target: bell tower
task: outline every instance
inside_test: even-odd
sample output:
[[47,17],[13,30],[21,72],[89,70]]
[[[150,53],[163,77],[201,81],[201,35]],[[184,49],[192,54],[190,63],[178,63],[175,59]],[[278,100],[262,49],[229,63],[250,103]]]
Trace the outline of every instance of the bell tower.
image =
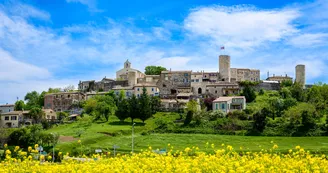
[[128,59],[127,59],[125,63],[124,64],[124,68],[131,68],[131,64]]

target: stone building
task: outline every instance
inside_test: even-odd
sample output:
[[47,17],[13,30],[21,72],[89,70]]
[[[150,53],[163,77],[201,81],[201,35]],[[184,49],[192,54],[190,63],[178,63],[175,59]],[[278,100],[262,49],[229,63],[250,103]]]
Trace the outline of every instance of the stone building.
[[160,75],[145,75],[144,77],[140,78],[138,78],[137,82],[138,84],[151,83],[157,83],[160,78]]
[[47,109],[51,109],[55,111],[78,111],[79,109],[79,103],[82,101],[86,100],[86,94],[81,92],[58,92],[60,93],[56,93],[46,94],[44,100],[44,108]]
[[267,78],[266,80],[269,81],[276,81],[280,83],[283,81],[291,80],[292,82],[293,78],[288,76],[287,77],[287,73],[285,76],[277,76],[273,75],[273,76]]
[[119,95],[121,91],[124,91],[125,95],[126,98],[130,98],[134,93],[134,87],[131,86],[125,87],[118,86],[112,89],[117,96]]
[[5,105],[0,105],[0,114],[4,113],[8,113],[9,112],[14,111],[14,109],[15,105],[13,104],[3,104]]
[[153,96],[159,96],[159,90],[156,84],[157,83],[139,83],[141,84],[136,84],[134,87],[134,93],[137,97],[141,97],[140,96],[143,92],[143,88],[146,88],[147,92],[148,95]]
[[131,63],[127,60],[124,64],[124,68],[116,72],[116,80],[120,81],[121,80],[127,80],[128,82],[128,86],[135,86],[133,85],[137,84],[138,78],[142,78],[145,77],[145,74],[144,74],[138,70],[131,68]]
[[106,91],[105,92],[110,90],[116,86],[120,86],[124,87],[128,86],[128,81],[126,80],[115,81],[115,80],[104,77],[101,81],[96,82],[95,80],[85,81],[80,81],[78,85],[79,90],[83,92],[90,92],[95,91],[102,92]]
[[260,81],[260,70],[255,69],[239,68],[232,68],[230,69],[231,75],[231,77],[230,81],[233,82],[247,81],[251,81],[255,82]]
[[211,83],[206,85],[206,95],[210,96],[211,97],[215,97],[226,96],[239,94],[240,90],[238,83],[224,82],[220,82],[216,83]]
[[230,56],[226,55],[220,55],[219,58],[219,65],[220,81],[232,82],[249,81],[260,81],[260,70],[256,69],[240,68],[230,68]]
[[190,93],[192,92],[191,83],[191,75],[192,71],[162,71],[160,78],[157,83],[157,87],[159,88],[160,92],[160,96],[163,98],[176,98],[177,94],[180,93]]
[[303,87],[304,89],[305,87],[306,80],[305,73],[305,65],[302,65],[300,64],[296,66],[295,69],[295,82],[300,83]]

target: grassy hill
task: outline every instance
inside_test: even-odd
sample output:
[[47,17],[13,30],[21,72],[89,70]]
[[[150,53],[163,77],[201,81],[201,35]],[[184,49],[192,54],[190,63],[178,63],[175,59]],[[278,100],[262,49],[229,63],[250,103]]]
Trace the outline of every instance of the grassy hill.
[[[313,152],[328,153],[328,137],[279,137],[249,136],[233,136],[209,134],[174,134],[166,133],[162,134],[158,133],[144,133],[154,128],[154,120],[153,118],[146,121],[145,125],[140,122],[136,122],[135,129],[134,148],[136,152],[146,149],[150,146],[154,149],[165,149],[169,143],[177,150],[183,150],[187,147],[198,146],[201,150],[206,151],[205,143],[213,144],[217,147],[221,147],[221,144],[232,145],[236,150],[240,151],[241,146],[243,151],[261,151],[261,149],[270,149],[276,143],[279,147],[277,151],[286,152],[298,145]],[[117,151],[123,153],[131,152],[131,146],[132,142],[131,137],[132,126],[129,120],[121,124],[116,117],[111,117],[109,122],[102,122],[92,123],[90,127],[84,131],[80,137],[78,137],[78,130],[79,128],[76,123],[60,125],[51,129],[47,130],[50,133],[57,133],[61,135],[59,144],[55,148],[64,152],[77,152],[81,150],[81,146],[76,142],[81,139],[82,149],[85,152],[93,153],[95,149],[112,152],[114,144],[120,147]],[[161,116],[172,120],[177,118],[178,114],[164,113],[159,113],[154,116],[157,117]],[[208,151],[212,151],[209,148]]]

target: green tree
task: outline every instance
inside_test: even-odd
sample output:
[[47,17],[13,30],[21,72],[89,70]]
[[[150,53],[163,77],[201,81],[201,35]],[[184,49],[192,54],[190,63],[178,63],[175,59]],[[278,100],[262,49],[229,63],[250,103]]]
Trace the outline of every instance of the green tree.
[[47,94],[53,93],[57,93],[61,92],[61,88],[49,88],[47,92]]
[[159,97],[157,96],[152,96],[154,97],[150,97],[150,102],[151,106],[152,114],[156,114],[156,112],[160,111],[161,105],[161,101]]
[[304,101],[305,99],[305,93],[303,87],[300,83],[295,82],[290,89],[291,93],[292,93],[292,97],[296,99],[298,101]]
[[29,112],[29,116],[32,118],[35,123],[37,123],[41,122],[42,119],[44,119],[45,114],[42,110],[42,109],[37,107],[33,107]]
[[25,95],[24,100],[27,101],[26,105],[26,109],[29,110],[34,107],[38,107],[41,108],[42,106],[40,105],[40,101],[39,97],[40,97],[39,93],[35,91],[31,91],[33,92],[29,92]]
[[127,118],[129,117],[129,103],[127,99],[125,99],[121,100],[118,104],[118,107],[116,111],[116,115],[120,120],[122,122]]
[[140,110],[139,108],[140,112],[139,117],[143,122],[148,119],[152,116],[152,112],[151,108],[150,99],[147,93],[147,90],[144,86],[143,88],[143,92],[140,96],[139,100]]
[[16,101],[14,109],[16,111],[21,111],[25,108],[25,104],[23,100],[18,100],[20,101]]
[[70,115],[66,112],[58,112],[56,113],[59,120],[62,120],[68,117]]
[[254,122],[253,123],[253,130],[257,131],[261,133],[262,133],[265,128],[267,122],[266,119],[266,111],[267,110],[263,109],[262,110],[258,112],[253,115]]
[[140,108],[138,100],[134,94],[133,94],[131,98],[129,100],[129,116],[131,119],[133,124],[134,120],[134,119],[139,118],[140,113],[139,109],[140,111]]
[[284,87],[280,89],[282,90],[279,91],[280,96],[285,99],[288,98],[292,97],[292,94],[289,88],[288,87]]
[[184,124],[185,126],[190,124],[193,118],[193,114],[195,114],[193,112],[189,110],[187,113],[186,120],[185,118]]
[[280,84],[281,87],[289,87],[293,85],[293,81],[291,80],[283,80]]
[[253,102],[256,98],[256,94],[255,91],[251,86],[247,85],[246,85],[242,91],[241,95],[244,96],[245,96],[246,100],[246,102],[251,103],[249,102]]
[[190,112],[195,113],[198,111],[198,105],[197,101],[193,100],[190,100],[186,105],[186,112],[192,111]]
[[165,67],[157,66],[146,66],[145,69],[145,74],[148,75],[160,75],[162,71],[166,71],[167,69]]

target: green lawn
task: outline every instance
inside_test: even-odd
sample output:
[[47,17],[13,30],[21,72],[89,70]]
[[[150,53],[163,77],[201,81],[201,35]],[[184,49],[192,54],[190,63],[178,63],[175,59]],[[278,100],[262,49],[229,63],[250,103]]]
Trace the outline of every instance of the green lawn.
[[[182,150],[187,147],[198,146],[202,151],[206,150],[205,146],[206,142],[213,143],[220,148],[222,143],[226,145],[232,145],[235,149],[239,151],[241,146],[245,152],[245,150],[250,151],[259,151],[262,149],[270,149],[275,143],[279,146],[278,150],[282,152],[286,152],[298,145],[313,152],[328,153],[328,137],[283,137],[243,136],[214,135],[212,134],[157,134],[141,135],[141,132],[146,130],[152,128],[153,124],[152,120],[147,121],[145,126],[141,126],[141,122],[137,122],[135,129],[134,147],[136,152],[143,149],[147,149],[149,145],[154,149],[161,149],[166,148],[167,144],[171,144],[177,150]],[[75,124],[67,124],[58,126],[48,130],[48,132],[52,132],[60,134],[62,136],[72,136],[76,137],[75,141],[66,142],[60,141],[56,148],[64,152],[70,152],[71,148],[77,145],[77,140],[81,139],[84,148],[93,150],[98,148],[107,151],[112,151],[113,144],[121,147],[117,151],[126,153],[131,151],[131,146],[132,142],[131,137],[131,123],[125,123],[120,126],[116,118],[111,118],[110,122],[102,123],[93,123],[91,127],[82,134],[81,138],[77,138],[76,134]],[[120,135],[115,136],[111,135],[120,131]]]

